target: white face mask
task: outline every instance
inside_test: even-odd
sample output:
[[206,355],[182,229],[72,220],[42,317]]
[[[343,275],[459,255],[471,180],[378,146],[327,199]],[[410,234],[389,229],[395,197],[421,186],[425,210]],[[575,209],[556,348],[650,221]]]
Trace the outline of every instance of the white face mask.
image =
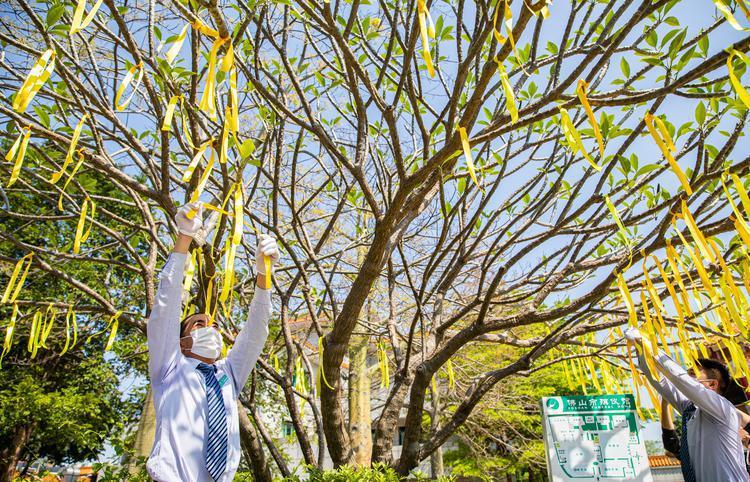
[[221,355],[222,341],[220,333],[214,327],[204,327],[191,331],[190,336],[193,341],[190,351],[199,356],[210,359],[216,359]]

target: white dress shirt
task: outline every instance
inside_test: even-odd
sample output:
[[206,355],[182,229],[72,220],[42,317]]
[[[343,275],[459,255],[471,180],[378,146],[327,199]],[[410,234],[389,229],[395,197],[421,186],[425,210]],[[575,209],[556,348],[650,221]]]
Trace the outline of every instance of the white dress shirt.
[[[149,475],[158,482],[201,482],[213,480],[206,469],[205,460],[207,421],[206,412],[207,400],[203,376],[196,368],[200,360],[183,356],[179,346],[182,286],[187,254],[173,252],[161,272],[156,300],[147,327],[149,355],[149,370],[156,411],[156,427],[154,444],[146,466]],[[256,287],[254,297],[249,308],[248,319],[225,358],[218,360],[215,364],[226,410],[228,433],[228,449],[226,470],[217,482],[232,481],[239,464],[240,452],[238,408],[236,401],[252,370],[266,341],[271,310],[270,291]]]
[[732,403],[721,395],[709,389],[696,379],[690,376],[686,370],[660,350],[654,358],[661,367],[661,377],[657,381],[650,372],[641,352],[638,358],[640,367],[653,387],[674,407],[682,414],[691,403],[695,405],[696,409],[694,414],[687,423],[687,436],[689,456],[697,482],[746,482],[750,481],[744,461],[743,449],[739,434],[740,418],[737,410]]

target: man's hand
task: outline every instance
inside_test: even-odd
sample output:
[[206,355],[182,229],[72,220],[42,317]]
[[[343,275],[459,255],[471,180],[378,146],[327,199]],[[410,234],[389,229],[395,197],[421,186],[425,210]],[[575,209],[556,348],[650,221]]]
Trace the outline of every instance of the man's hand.
[[637,343],[641,343],[643,339],[641,332],[636,328],[629,327],[631,328],[626,329],[624,333],[624,337],[630,342]]
[[258,245],[256,251],[256,273],[265,276],[273,273],[266,273],[264,257],[268,257],[270,260],[271,271],[273,271],[273,265],[279,260],[280,256],[276,240],[273,236],[266,234],[261,234],[258,239]]
[[198,245],[202,246],[215,227],[218,220],[219,214],[217,211],[213,211],[203,223],[201,228],[197,232],[193,238]]
[[195,202],[184,205],[178,209],[175,219],[178,228],[178,232],[191,238],[195,239],[197,234],[203,226],[203,205],[199,202]]

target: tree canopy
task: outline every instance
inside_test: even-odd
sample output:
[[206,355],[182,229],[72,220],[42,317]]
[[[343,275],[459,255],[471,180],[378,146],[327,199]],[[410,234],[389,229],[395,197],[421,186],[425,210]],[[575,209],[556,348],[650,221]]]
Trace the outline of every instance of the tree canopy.
[[[255,380],[281,389],[306,463],[320,465],[326,449],[334,464],[386,462],[405,475],[463,426],[498,383],[558,362],[573,385],[592,381],[589,390],[622,390],[630,372],[619,327],[641,325],[651,341],[690,360],[707,339],[721,347],[736,374],[750,374],[738,343],[748,338],[747,291],[750,286],[750,199],[746,193],[750,159],[744,139],[750,97],[741,81],[748,64],[750,12],[746,0],[403,1],[207,0],[69,2],[16,0],[3,5],[0,33],[3,88],[0,111],[6,119],[2,222],[17,221],[19,228],[0,232],[8,288],[1,302],[20,307],[44,306],[26,286],[53,278],[66,285],[66,303],[96,307],[110,335],[117,325],[143,331],[154,296],[158,270],[169,252],[177,206],[198,199],[222,213],[214,239],[192,253],[186,309],[210,312],[231,342],[252,289],[255,233],[273,232],[285,255],[272,281],[283,357],[262,356]],[[376,347],[389,374],[388,395],[373,427],[372,445],[362,444],[347,415],[345,365],[353,347]],[[485,342],[518,348],[513,358],[489,361],[471,376],[448,410],[427,427],[422,415],[445,384],[432,391],[433,379],[465,351]],[[309,353],[289,326],[308,319],[325,383],[295,384],[295,374],[313,371]],[[68,225],[60,240],[22,238],[23,231],[51,223]],[[407,411],[401,457],[393,461],[392,446],[402,408]],[[128,273],[127,286],[139,295],[125,300],[109,276],[118,270]],[[315,434],[307,432],[300,416],[303,400],[312,407]],[[280,468],[283,462],[261,429],[261,438]],[[82,266],[96,267],[89,279],[76,272]],[[7,344],[17,343],[6,320]]]

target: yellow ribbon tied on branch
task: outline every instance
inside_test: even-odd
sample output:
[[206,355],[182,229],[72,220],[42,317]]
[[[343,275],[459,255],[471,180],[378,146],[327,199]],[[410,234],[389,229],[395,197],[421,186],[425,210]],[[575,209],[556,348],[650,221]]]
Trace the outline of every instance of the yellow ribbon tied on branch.
[[475,185],[482,191],[484,191],[479,184],[476,175],[475,168],[472,155],[467,133],[465,128],[459,126],[458,129],[463,149],[464,154],[466,159],[467,168],[471,178]]
[[584,147],[580,134],[575,127],[566,109],[560,106],[561,123],[562,129],[572,153],[580,152],[589,163],[595,170],[600,171],[601,167],[597,164]]
[[735,73],[733,62],[733,57],[736,56],[740,58],[745,64],[748,70],[750,67],[750,58],[742,52],[732,48],[727,51],[729,51],[729,55],[727,59],[727,64],[730,81],[734,89],[738,96],[747,108],[750,109],[750,94],[744,87]]
[[175,39],[172,45],[165,55],[165,59],[170,66],[176,57],[179,53],[185,40],[188,28],[191,24],[187,23]]
[[577,86],[576,93],[587,115],[594,132],[602,159],[604,158],[604,145],[602,135],[597,120],[591,107],[587,96],[588,84],[584,79],[580,79]]
[[[10,277],[8,284],[0,301],[0,305],[8,302],[13,303],[19,295],[24,284],[33,260],[33,252],[22,257],[15,265]],[[21,275],[20,273],[23,268],[23,272]]]
[[5,159],[7,161],[15,160],[7,186],[8,187],[12,186],[18,178],[20,173],[25,155],[31,135],[31,130],[29,126],[22,128],[17,139],[11,147],[8,153],[6,154]]
[[[96,209],[96,205],[91,198],[87,195],[83,203],[76,230],[74,241],[73,250],[74,254],[79,254],[80,250],[81,244],[87,240],[91,232],[94,222],[94,218]],[[90,215],[91,221],[87,229],[85,229],[86,219],[89,206],[90,205]]]
[[14,303],[11,317],[9,323],[6,328],[6,331],[4,340],[2,353],[0,353],[0,368],[1,366],[2,360],[4,357],[10,350],[12,346],[12,340],[17,318],[18,312],[18,305]]
[[[64,355],[67,351],[75,345],[77,341],[78,332],[77,331],[77,326],[76,315],[72,308],[72,305],[70,305],[66,314],[66,339],[65,344],[60,354],[60,356]],[[71,345],[71,332],[70,334],[71,324],[73,331],[73,340]]]
[[318,337],[318,361],[317,380],[316,378],[318,392],[321,393],[322,383],[324,383],[331,391],[335,390],[333,386],[328,382],[325,374],[324,365],[324,345],[323,336]]
[[199,106],[200,110],[206,113],[210,119],[215,120],[217,116],[216,113],[215,99],[216,85],[216,67],[218,51],[225,42],[229,40],[229,38],[216,38],[209,54],[209,58],[207,70],[207,78],[203,94]]
[[16,95],[14,98],[12,106],[16,112],[24,112],[35,96],[49,78],[55,66],[55,53],[53,49],[48,49],[42,54],[33,67]]
[[72,36],[87,27],[93,20],[97,12],[101,5],[103,0],[97,0],[85,18],[82,17],[85,10],[86,0],[79,0],[74,11],[73,17],[70,28],[69,35]]
[[79,150],[78,153],[79,157],[77,162],[68,177],[61,191],[60,195],[58,199],[58,209],[63,212],[63,206],[62,204],[63,196],[67,187],[71,181],[82,165],[84,160],[84,155],[82,150]]
[[[139,63],[131,67],[126,74],[116,93],[115,101],[116,111],[123,111],[129,104],[140,85],[144,72],[143,64]],[[125,101],[121,103],[120,101],[126,89],[133,81],[133,79],[136,79],[130,94]]]
[[228,245],[226,250],[225,261],[225,272],[219,299],[223,304],[228,298],[234,283],[235,270],[234,268],[236,253],[241,243],[243,234],[244,208],[244,198],[242,182],[238,182],[235,187],[234,192],[234,203],[233,210],[234,218],[232,235],[227,241]]
[[71,143],[68,150],[63,164],[60,170],[52,175],[50,182],[55,185],[64,174],[68,167],[73,161],[73,157],[84,125],[88,115],[85,113],[76,126],[71,141]]
[[418,12],[418,19],[422,44],[422,57],[427,67],[429,76],[434,78],[435,74],[435,71],[430,50],[429,38],[434,39],[435,37],[435,28],[428,9],[427,8],[425,0],[417,0]]
[[[718,10],[722,13],[730,25],[735,29],[741,31],[746,31],[750,29],[742,27],[737,21],[729,7],[725,4],[724,0],[712,0]],[[750,13],[745,5],[743,4],[744,0],[737,0],[736,4],[737,3],[743,11],[750,21]]]
[[[678,178],[683,188],[689,196],[693,194],[687,178],[682,170],[674,158],[672,154],[676,149],[668,130],[661,119],[648,112],[645,116],[644,120],[651,135],[664,156],[669,163],[673,171]],[[655,122],[656,128],[654,126]]]
[[506,98],[506,107],[511,117],[512,123],[517,122],[519,117],[518,110],[516,103],[515,95],[506,70],[502,62],[495,56],[495,61],[497,65],[502,87]]

